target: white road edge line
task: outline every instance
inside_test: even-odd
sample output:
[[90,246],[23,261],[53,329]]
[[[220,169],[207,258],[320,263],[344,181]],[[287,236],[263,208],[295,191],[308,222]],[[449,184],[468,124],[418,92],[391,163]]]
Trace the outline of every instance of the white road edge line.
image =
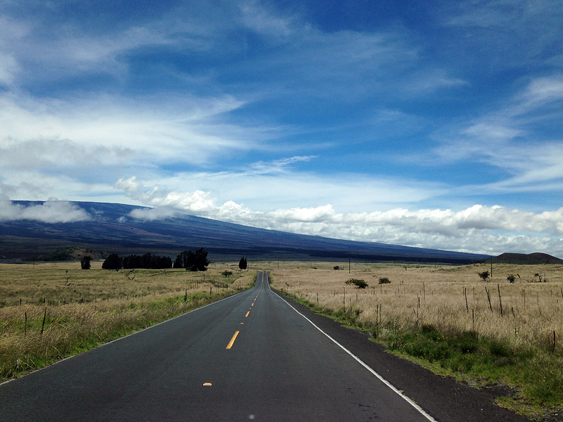
[[326,333],[315,324],[308,318],[300,312],[284,299],[276,294],[274,295],[284,302],[298,314],[306,320],[314,327],[332,341],[353,358],[366,369],[370,372],[388,387],[406,401],[427,419],[432,422],[437,422],[434,418],[424,411],[420,406],[385,379],[360,359],[347,349]]
[[92,349],[65,358],[54,362],[51,364],[35,370],[23,375],[20,377],[11,379],[0,383],[0,386],[15,381],[58,364],[83,354],[122,340],[126,338],[140,333],[158,326],[174,320],[197,311],[234,297],[240,294],[250,290],[250,289],[245,290],[212,303],[203,306],[169,319],[156,324],[119,338],[110,341],[102,344]]

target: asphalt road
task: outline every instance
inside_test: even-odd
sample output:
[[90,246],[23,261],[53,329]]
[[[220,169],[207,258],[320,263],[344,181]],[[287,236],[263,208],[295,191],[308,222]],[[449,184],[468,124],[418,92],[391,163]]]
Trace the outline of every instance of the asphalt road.
[[[0,386],[0,421],[260,421],[347,421],[426,422],[434,419],[380,379],[373,371],[361,363],[269,288],[267,272],[258,273],[256,286],[249,290],[51,366]],[[443,393],[438,392],[429,399],[430,406],[443,416],[435,420],[466,420],[460,413],[459,418],[451,419],[434,400]]]

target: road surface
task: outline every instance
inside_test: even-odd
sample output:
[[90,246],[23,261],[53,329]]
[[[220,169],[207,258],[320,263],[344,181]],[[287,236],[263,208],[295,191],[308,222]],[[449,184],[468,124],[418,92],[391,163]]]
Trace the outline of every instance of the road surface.
[[[356,421],[427,422],[434,419],[388,385],[314,325],[287,302],[270,289],[266,272],[259,272],[254,288],[46,368],[0,386],[0,421],[212,421]],[[447,417],[434,402],[430,401],[433,408]],[[435,420],[455,420],[443,417]]]

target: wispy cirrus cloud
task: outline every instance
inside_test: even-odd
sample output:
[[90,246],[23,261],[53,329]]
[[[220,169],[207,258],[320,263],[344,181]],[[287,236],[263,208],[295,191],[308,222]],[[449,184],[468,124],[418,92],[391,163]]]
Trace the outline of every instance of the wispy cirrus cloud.
[[510,68],[524,66],[531,62],[549,64],[554,52],[553,43],[558,43],[563,35],[563,30],[560,23],[563,16],[561,5],[557,0],[539,0],[535,1],[523,0],[506,1],[502,0],[472,0],[448,4],[440,10],[441,19],[447,26],[461,30],[463,36],[471,35],[470,42],[461,38],[454,38],[460,51],[478,49],[480,53],[490,58],[488,65],[501,68]]
[[[245,139],[238,138],[239,129],[233,128],[231,137],[225,137],[228,127],[217,129],[212,124],[213,118],[242,106],[243,103],[231,97],[215,98],[204,100],[194,98],[190,99],[153,98],[154,103],[165,102],[156,110],[147,104],[136,104],[132,100],[111,96],[102,96],[78,102],[72,101],[23,99],[0,94],[0,163],[11,168],[41,168],[60,169],[72,167],[121,165],[131,162],[150,166],[167,162],[201,163],[232,150],[248,149],[253,140],[249,137]],[[252,129],[245,134],[251,135]]]
[[[485,163],[492,167],[497,167],[506,173],[504,178],[487,184],[479,188],[495,191],[507,191],[552,190],[556,186],[563,186],[563,162],[560,158],[563,154],[563,141],[559,132],[562,127],[560,122],[563,117],[563,78],[560,74],[550,77],[543,77],[532,80],[525,88],[508,100],[504,107],[490,112],[465,124],[452,128],[447,132],[436,134],[435,138],[442,144],[434,152],[442,160],[446,160],[450,162],[471,160]],[[555,138],[552,133],[544,133],[543,128],[547,123],[556,129]]]

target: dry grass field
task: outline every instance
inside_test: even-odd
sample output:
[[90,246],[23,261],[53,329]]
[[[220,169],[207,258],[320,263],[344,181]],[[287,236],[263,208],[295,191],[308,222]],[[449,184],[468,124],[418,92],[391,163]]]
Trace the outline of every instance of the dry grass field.
[[[143,269],[113,271],[101,269],[101,262],[93,262],[91,270],[81,270],[79,261],[66,263],[17,264],[0,264],[0,378],[6,379],[50,363],[56,360],[91,348],[108,341],[154,324],[241,290],[253,282],[254,272],[238,270],[238,263],[211,264],[207,272],[188,272],[182,269],[151,270]],[[222,275],[226,271],[230,271],[232,275]]]
[[[336,310],[346,308],[359,312],[358,321],[367,323],[394,324],[401,328],[430,324],[444,330],[473,330],[483,335],[501,339],[509,339],[512,344],[544,344],[552,348],[554,331],[556,334],[556,349],[562,351],[563,344],[563,266],[553,265],[535,266],[493,265],[493,278],[485,283],[477,274],[491,268],[485,265],[443,266],[416,264],[371,264],[354,263],[348,273],[348,264],[320,263],[284,263],[284,268],[271,270],[275,288],[295,294],[319,306]],[[345,281],[352,278],[365,280],[370,287],[360,290],[353,285],[346,285]],[[379,284],[379,278],[389,278],[391,284]],[[506,278],[512,273],[515,277],[515,283],[509,283]],[[538,273],[546,281],[539,283]],[[341,270],[333,269],[338,264]]]

